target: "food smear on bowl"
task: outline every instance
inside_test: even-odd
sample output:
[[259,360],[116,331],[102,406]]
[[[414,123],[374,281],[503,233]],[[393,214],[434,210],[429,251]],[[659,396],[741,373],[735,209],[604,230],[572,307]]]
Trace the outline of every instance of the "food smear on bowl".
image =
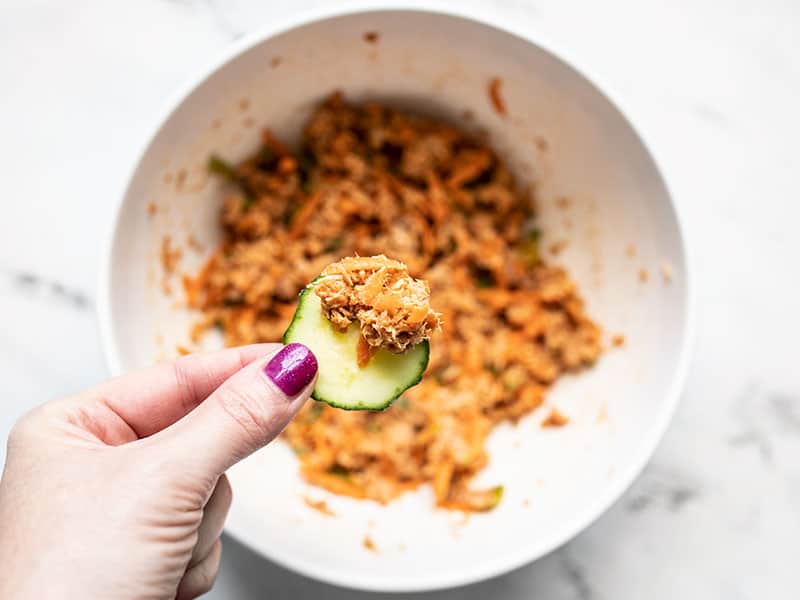
[[283,337],[284,343],[303,343],[316,355],[319,367],[312,397],[331,406],[347,410],[384,410],[409,388],[419,383],[429,361],[429,336],[440,329],[440,316],[430,307],[430,290],[428,284],[409,275],[406,265],[382,255],[368,257],[347,257],[328,266],[301,292],[293,319]]
[[304,496],[303,499],[304,503],[310,508],[318,512],[323,515],[328,517],[332,517],[337,516],[329,507],[326,501],[322,500],[314,500],[308,496]]
[[493,77],[488,84],[488,95],[492,106],[496,113],[502,117],[507,116],[507,110],[506,105],[501,93],[502,83],[502,79],[498,77]]
[[424,378],[383,412],[344,411],[310,402],[283,434],[297,454],[304,479],[332,492],[385,503],[423,485],[432,485],[437,506],[473,512],[493,509],[500,501],[502,487],[475,488],[471,480],[489,462],[484,442],[494,426],[505,421],[515,422],[540,406],[549,387],[563,374],[579,372],[595,364],[601,352],[601,329],[588,315],[577,287],[564,269],[542,260],[532,199],[487,143],[445,122],[394,110],[378,103],[350,104],[336,93],[319,106],[304,127],[301,147],[294,153],[265,133],[260,151],[243,161],[218,170],[227,189],[220,218],[225,240],[196,276],[185,281],[188,305],[202,313],[192,335],[196,339],[213,326],[221,328],[228,346],[279,340],[294,315],[298,293],[329,264],[345,256],[386,254],[406,264],[411,276],[428,281],[435,306],[442,316],[442,330],[436,336]]
[[170,284],[170,279],[176,272],[179,264],[183,256],[183,250],[172,243],[172,238],[169,234],[162,238],[160,248],[159,257],[162,269],[161,287],[164,294],[169,296],[172,292],[172,288]]
[[669,283],[673,280],[673,267],[669,261],[663,261],[660,266],[660,269],[664,282]]
[[364,536],[362,542],[362,546],[367,550],[374,553],[378,552],[377,548],[372,538],[368,534]]
[[541,424],[544,428],[561,427],[567,425],[569,422],[569,418],[557,409],[553,408],[548,415]]

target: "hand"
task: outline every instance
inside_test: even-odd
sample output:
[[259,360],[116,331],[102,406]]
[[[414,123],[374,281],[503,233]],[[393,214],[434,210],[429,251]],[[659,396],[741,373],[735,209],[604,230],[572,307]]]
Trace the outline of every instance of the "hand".
[[80,394],[42,405],[19,420],[9,436],[7,460],[0,487],[0,598],[28,599],[55,598],[192,598],[211,589],[219,564],[221,547],[219,538],[231,500],[231,488],[223,472],[276,437],[296,414],[310,394],[317,371],[316,359],[304,345],[261,344],[184,358],[115,379]]

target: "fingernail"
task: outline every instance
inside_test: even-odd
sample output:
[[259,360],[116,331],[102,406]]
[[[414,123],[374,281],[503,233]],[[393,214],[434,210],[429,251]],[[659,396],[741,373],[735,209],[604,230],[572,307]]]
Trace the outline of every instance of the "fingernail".
[[267,376],[288,396],[294,396],[313,380],[318,368],[317,360],[311,351],[304,344],[292,343],[282,348],[269,362],[264,369]]

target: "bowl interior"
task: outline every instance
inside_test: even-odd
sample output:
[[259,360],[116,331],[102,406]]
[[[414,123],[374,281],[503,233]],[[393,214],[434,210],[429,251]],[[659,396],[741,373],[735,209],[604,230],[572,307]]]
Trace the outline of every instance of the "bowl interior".
[[[110,261],[107,316],[108,351],[114,370],[125,370],[175,355],[177,345],[186,345],[193,316],[181,308],[180,278],[162,273],[159,257],[165,235],[185,251],[179,270],[193,274],[219,240],[220,189],[204,170],[211,151],[235,161],[257,148],[259,127],[268,126],[283,140],[295,143],[303,120],[323,97],[338,88],[350,99],[371,98],[445,117],[466,127],[483,128],[521,180],[536,186],[544,249],[563,239],[569,244],[552,260],[566,265],[579,284],[592,314],[610,334],[624,334],[624,348],[609,348],[592,371],[560,380],[549,394],[546,406],[514,426],[502,425],[489,438],[490,463],[477,483],[505,485],[505,498],[495,511],[470,517],[433,509],[431,490],[422,489],[386,506],[334,496],[301,481],[292,451],[278,442],[235,467],[230,474],[236,493],[228,530],[274,560],[313,576],[344,585],[385,590],[418,590],[464,583],[498,573],[542,555],[586,525],[617,497],[649,456],[671,413],[686,341],[688,316],[686,264],[679,228],[667,190],[646,149],[622,115],[582,76],[538,46],[489,26],[453,16],[415,11],[385,11],[338,16],[293,28],[254,45],[212,73],[187,96],[160,127],[134,173],[121,208]],[[551,405],[558,407],[572,419],[568,428],[544,430],[539,424]],[[498,76],[508,113],[504,118],[494,110],[487,94],[488,81]],[[329,518],[307,507],[302,496],[326,500],[337,516]],[[362,547],[366,533],[375,541],[377,553]],[[366,31],[379,34],[376,42],[365,40]],[[213,336],[205,344],[220,345]]]

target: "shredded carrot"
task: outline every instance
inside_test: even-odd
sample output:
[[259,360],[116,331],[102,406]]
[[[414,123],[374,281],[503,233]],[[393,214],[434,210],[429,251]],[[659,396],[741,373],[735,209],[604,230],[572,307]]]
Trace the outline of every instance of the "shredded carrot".
[[298,211],[291,225],[289,236],[292,239],[297,239],[302,235],[306,226],[311,219],[318,207],[323,196],[319,193],[315,193],[310,196]]
[[446,459],[440,463],[436,472],[434,475],[433,484],[434,495],[438,505],[443,505],[447,499],[450,491],[452,478],[454,473],[454,462],[450,459]]
[[377,349],[369,344],[362,334],[360,335],[358,341],[356,349],[357,353],[357,365],[362,368],[366,366],[374,355]]

